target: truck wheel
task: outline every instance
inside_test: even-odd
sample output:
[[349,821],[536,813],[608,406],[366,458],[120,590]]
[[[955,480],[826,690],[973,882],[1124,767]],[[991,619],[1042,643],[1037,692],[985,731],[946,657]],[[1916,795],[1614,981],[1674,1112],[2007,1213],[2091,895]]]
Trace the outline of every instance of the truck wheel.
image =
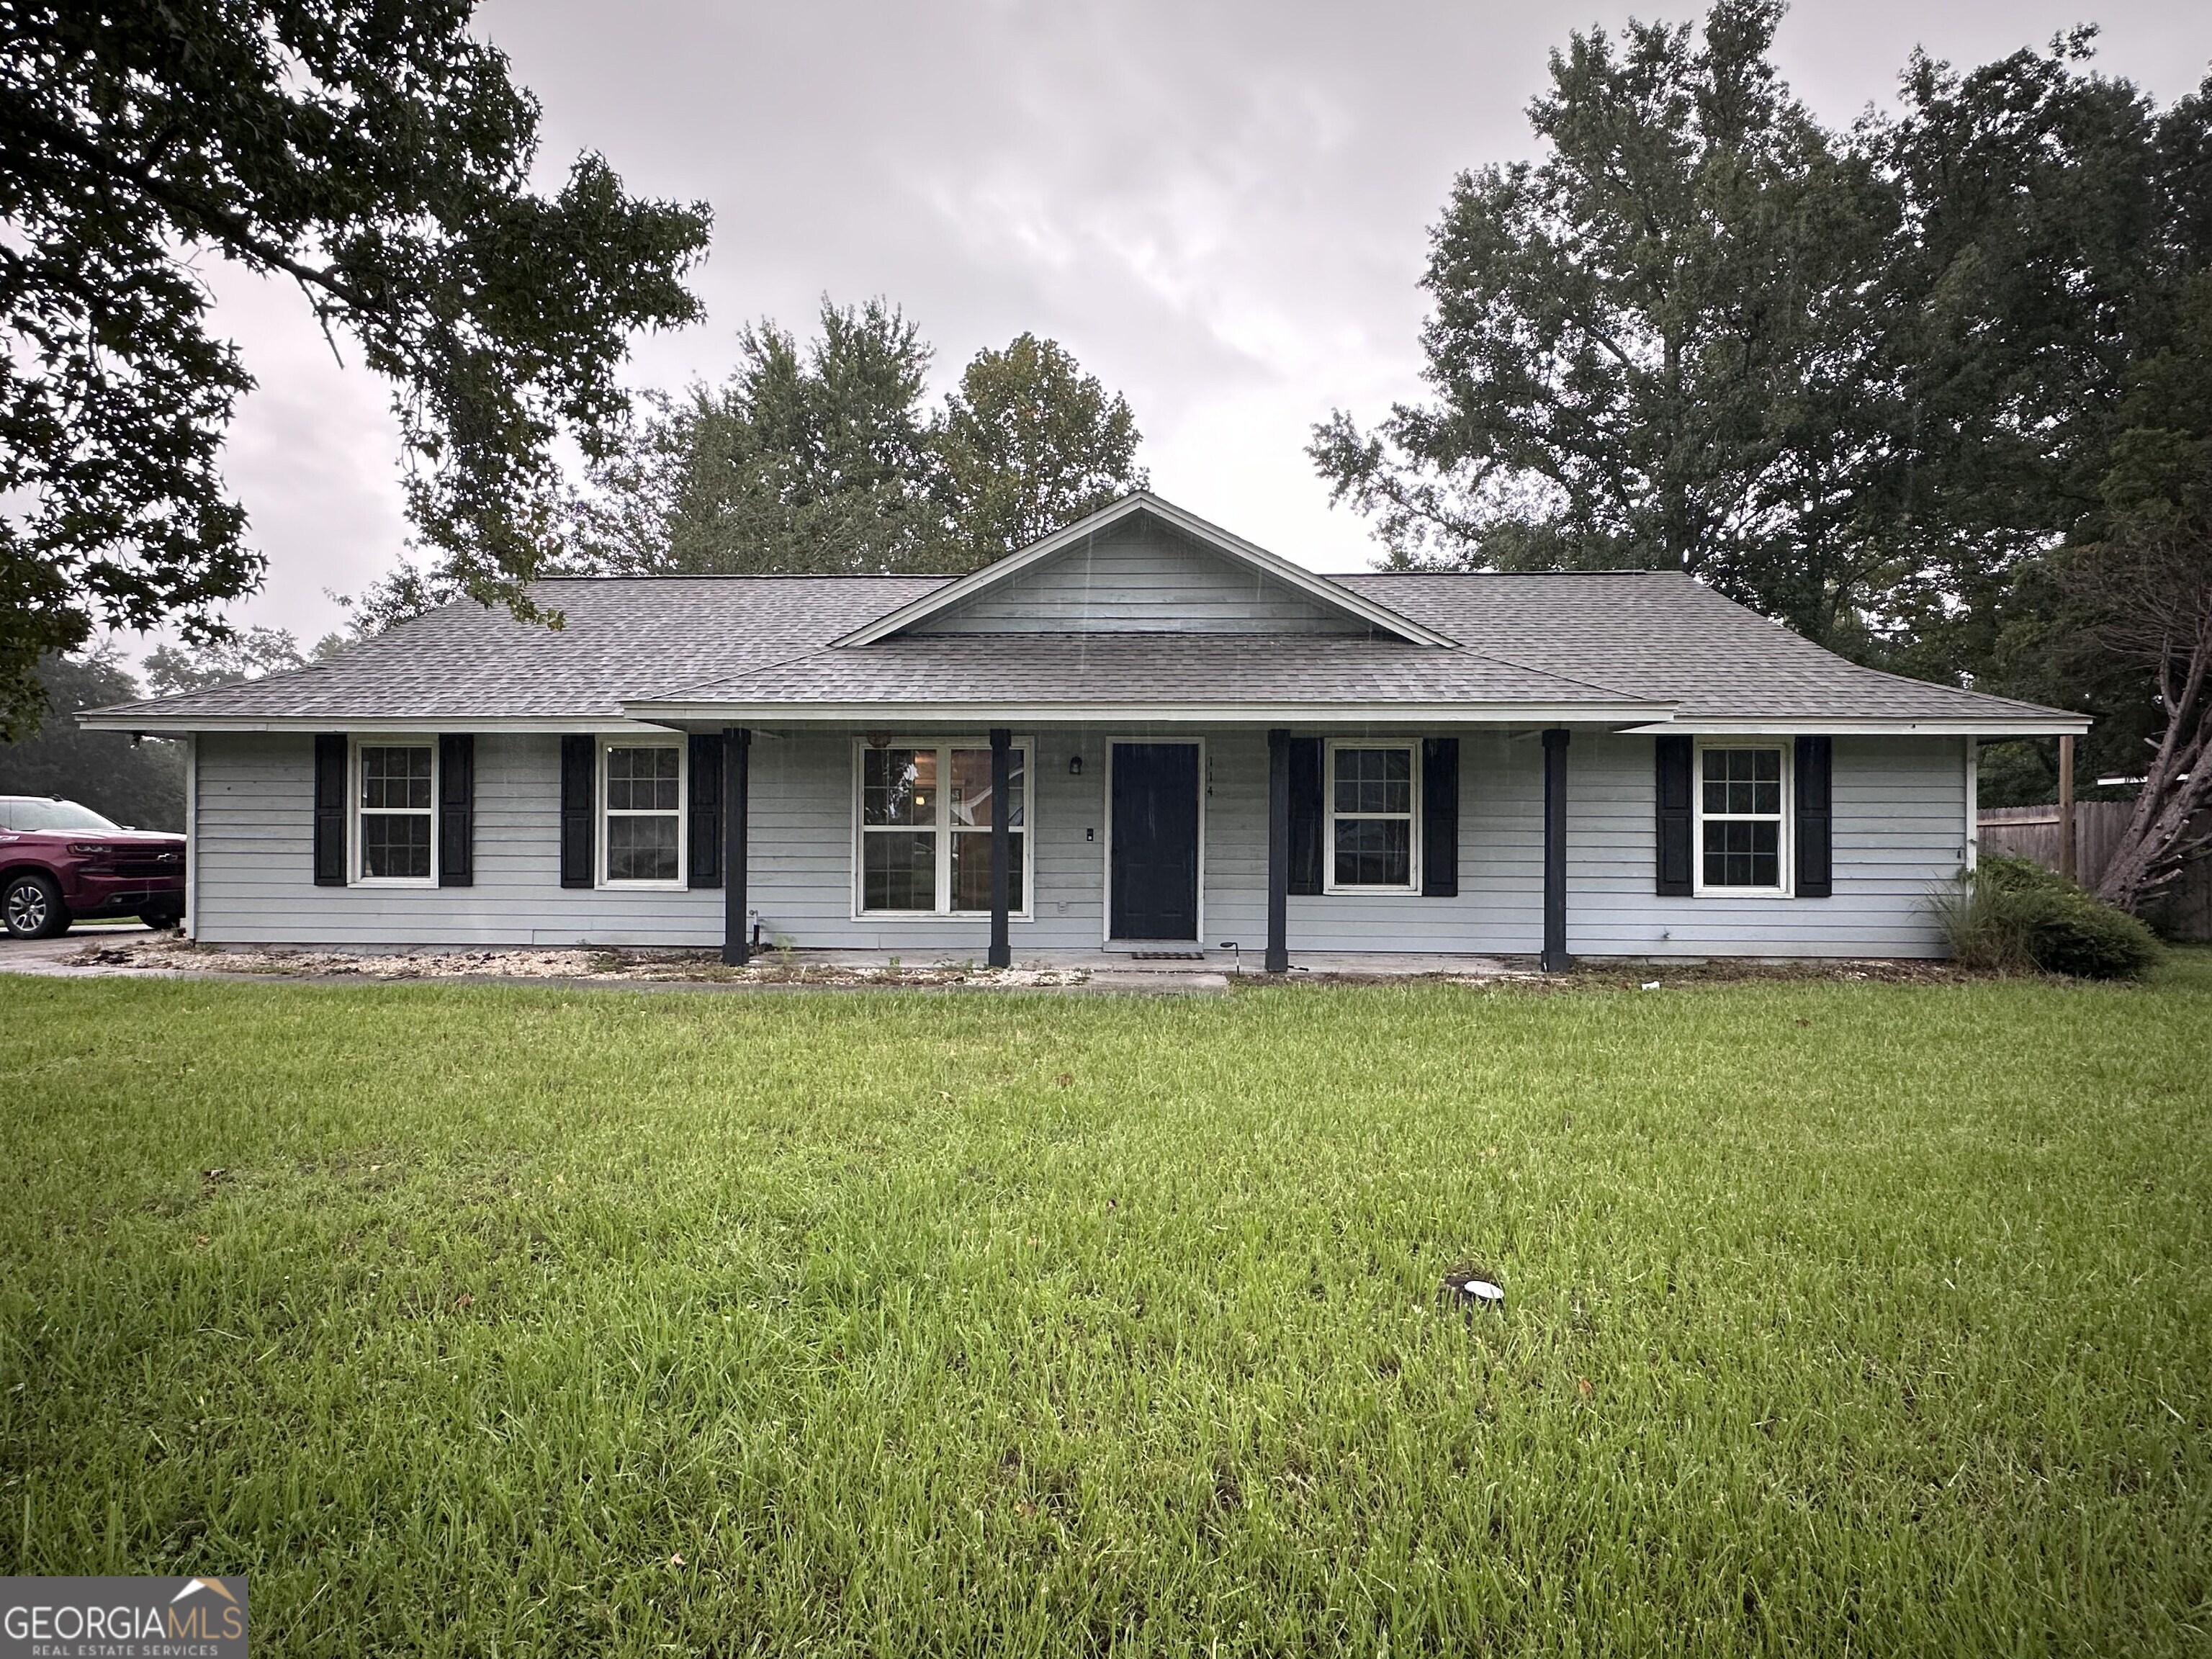
[[0,921],[11,938],[40,939],[59,935],[70,927],[70,917],[58,886],[49,877],[35,872],[23,872],[9,877],[0,887]]

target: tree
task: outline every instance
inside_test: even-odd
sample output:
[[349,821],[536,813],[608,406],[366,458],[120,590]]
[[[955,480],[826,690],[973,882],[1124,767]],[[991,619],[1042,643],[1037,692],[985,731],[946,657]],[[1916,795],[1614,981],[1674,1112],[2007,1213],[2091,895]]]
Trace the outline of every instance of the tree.
[[1147,476],[1133,464],[1139,435],[1126,398],[1112,396],[1058,343],[1024,332],[1001,351],[981,351],[967,366],[957,390],[949,396],[937,431],[955,542],[963,568],[989,562],[1098,510],[1130,490],[1147,487]]
[[210,252],[297,283],[328,334],[350,336],[369,368],[395,383],[412,515],[425,540],[471,592],[532,615],[521,587],[544,551],[520,510],[550,487],[553,442],[566,433],[594,453],[625,402],[613,376],[634,328],[682,325],[700,314],[680,276],[705,246],[707,210],[632,199],[602,158],[584,155],[550,197],[530,189],[539,111],[497,52],[469,35],[471,0],[325,3],[33,0],[0,12],[0,310],[15,348],[0,361],[0,726],[12,732],[37,718],[33,667],[42,653],[78,647],[99,622],[143,629],[172,621],[194,642],[222,635],[219,605],[253,589],[261,565],[218,473],[221,441],[236,398],[252,384],[234,347],[208,333],[209,296],[190,262]]
[[2198,276],[2186,291],[2175,340],[2131,372],[2123,411],[2126,423],[2111,447],[2112,464],[2102,482],[2103,516],[2098,538],[2052,559],[2060,648],[2130,671],[2151,726],[2137,754],[2144,772],[2132,812],[2097,888],[2100,899],[2136,910],[2179,871],[2185,856],[2212,838],[2191,825],[2212,803],[2212,272]]
[[664,573],[955,571],[970,569],[1092,510],[1145,478],[1133,463],[1139,434],[1125,399],[1111,396],[1057,343],[1024,334],[1002,351],[979,353],[940,411],[924,402],[932,354],[913,323],[882,300],[842,308],[823,301],[818,337],[805,344],[768,320],[741,335],[743,362],[726,386],[649,399],[650,412],[590,473],[590,488],[570,506],[566,544],[572,568]]
[[1888,562],[1839,477],[1864,445],[1874,361],[1865,288],[1898,207],[1863,159],[1845,153],[1785,91],[1765,55],[1782,9],[1776,0],[1720,0],[1702,30],[1633,22],[1619,46],[1602,30],[1574,36],[1552,59],[1552,88],[1528,112],[1549,152],[1540,163],[1485,167],[1460,176],[1434,240],[1425,284],[1436,307],[1422,336],[1433,404],[1399,406],[1373,434],[1340,411],[1316,430],[1310,453],[1338,498],[1375,515],[1394,563],[1522,567],[1628,566],[1685,569],[1820,640],[1832,638]]
[[44,701],[59,716],[20,741],[0,744],[0,794],[58,795],[82,804],[120,823],[146,829],[180,831],[185,827],[183,745],[169,739],[135,740],[126,733],[83,730],[72,717],[78,710],[131,702],[141,695],[137,684],[108,649],[78,656],[49,656],[38,664],[37,675]]
[[318,642],[314,654],[319,659],[330,657],[349,644],[373,637],[394,626],[463,598],[463,588],[451,575],[403,560],[393,570],[373,582],[357,597],[325,592],[348,612],[349,626],[344,633],[332,633]]
[[1986,675],[2022,565],[2063,541],[2095,506],[2129,365],[2161,341],[2175,289],[2212,222],[2205,99],[2185,100],[2161,117],[2136,88],[2086,72],[2089,30],[1963,75],[1917,56],[1899,117],[1826,133],[1786,94],[1766,56],[1780,9],[1772,0],[1719,0],[1701,31],[1633,24],[1619,46],[1602,33],[1572,37],[1530,118],[1549,148],[1540,162],[1463,174],[1437,231],[1425,282],[1436,307],[1423,336],[1431,402],[1398,408],[1371,434],[1341,412],[1316,430],[1311,453],[1336,496],[1372,514],[1395,562],[1480,567],[1617,564],[1680,568],[1848,655],[1954,682]]
[[146,666],[149,688],[157,696],[193,691],[259,678],[266,674],[307,665],[296,637],[289,630],[258,627],[233,631],[202,645],[162,645],[148,654]]
[[1879,502],[1900,574],[1883,602],[1893,667],[1946,681],[1986,674],[2025,565],[2069,538],[2097,511],[2130,368],[2166,337],[2192,246],[2176,210],[2177,147],[2203,131],[2203,109],[2187,100],[2161,118],[2137,88],[2087,71],[2095,31],[2084,27],[2039,52],[2022,51],[1963,75],[1916,54],[1905,74],[1902,117],[1863,125],[1859,143],[1906,206],[1886,247],[1876,307],[1889,408],[1884,456],[1856,483],[1861,497]]
[[684,399],[658,398],[653,416],[591,476],[596,494],[581,503],[574,546],[599,568],[666,574],[933,570],[945,564],[944,516],[933,494],[934,458],[923,400],[931,353],[911,321],[880,299],[844,308],[823,301],[818,337],[803,348],[793,335],[765,319],[740,334],[741,368],[723,387],[694,386]]

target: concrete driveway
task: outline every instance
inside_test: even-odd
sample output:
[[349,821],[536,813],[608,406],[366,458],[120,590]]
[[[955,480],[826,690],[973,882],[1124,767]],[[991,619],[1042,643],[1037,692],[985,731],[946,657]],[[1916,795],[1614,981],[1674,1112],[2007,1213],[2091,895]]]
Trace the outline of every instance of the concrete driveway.
[[0,971],[58,976],[83,976],[101,974],[100,968],[67,965],[66,959],[78,955],[92,945],[151,938],[152,931],[139,923],[76,927],[59,937],[33,940],[15,939],[0,933]]

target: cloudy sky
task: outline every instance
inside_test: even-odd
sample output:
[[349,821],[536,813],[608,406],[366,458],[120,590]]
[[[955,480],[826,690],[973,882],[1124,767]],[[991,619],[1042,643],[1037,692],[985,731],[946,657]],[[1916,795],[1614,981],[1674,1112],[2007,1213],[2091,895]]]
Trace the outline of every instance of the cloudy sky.
[[[579,149],[603,151],[635,191],[712,204],[714,250],[696,279],[709,313],[703,325],[638,343],[634,381],[668,386],[728,371],[737,326],[763,314],[804,326],[824,292],[842,301],[882,294],[902,305],[936,347],[940,388],[973,353],[1029,329],[1057,338],[1136,409],[1155,488],[1176,501],[1317,569],[1358,568],[1375,554],[1359,519],[1331,507],[1302,452],[1310,426],[1338,405],[1369,417],[1416,392],[1425,236],[1457,170],[1533,153],[1522,110],[1545,82],[1547,53],[1576,27],[1618,25],[1632,9],[1577,0],[1372,0],[1328,7],[1304,0],[1122,0],[1085,6],[1019,0],[705,3],[705,0],[491,0],[479,22],[544,104],[545,164],[556,178]],[[356,592],[400,556],[405,538],[385,387],[333,358],[290,289],[217,272],[218,322],[239,341],[259,383],[233,428],[227,466],[270,562],[265,588],[233,615],[314,637],[341,619],[325,591]],[[1888,101],[1913,46],[1964,65],[1998,57],[2087,18],[2103,26],[2100,65],[2169,101],[2198,82],[2212,54],[2212,6],[2174,0],[1800,0],[1778,38],[1777,58],[1797,93],[1832,124]],[[1637,15],[1690,17],[1692,5],[1643,0]]]

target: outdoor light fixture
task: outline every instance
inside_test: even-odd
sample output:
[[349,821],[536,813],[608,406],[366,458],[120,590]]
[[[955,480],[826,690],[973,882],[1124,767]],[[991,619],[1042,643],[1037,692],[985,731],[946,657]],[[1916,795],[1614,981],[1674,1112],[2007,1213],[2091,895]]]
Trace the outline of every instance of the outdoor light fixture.
[[1083,769],[1083,760],[1079,754],[1071,756],[1068,765],[1068,772],[1071,776],[1081,776]]

